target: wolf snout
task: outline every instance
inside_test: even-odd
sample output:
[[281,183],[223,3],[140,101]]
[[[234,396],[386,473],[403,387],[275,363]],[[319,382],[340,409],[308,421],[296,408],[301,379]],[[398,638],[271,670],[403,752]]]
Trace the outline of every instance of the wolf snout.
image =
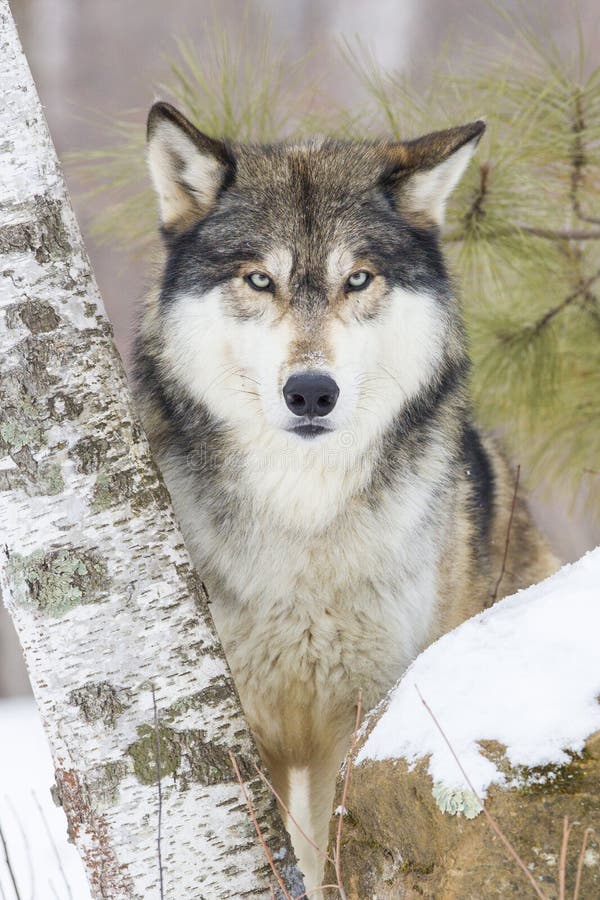
[[318,372],[308,371],[290,376],[283,388],[284,399],[289,410],[297,416],[314,416],[323,417],[328,415],[335,407],[339,394],[339,388],[335,381],[329,375]]

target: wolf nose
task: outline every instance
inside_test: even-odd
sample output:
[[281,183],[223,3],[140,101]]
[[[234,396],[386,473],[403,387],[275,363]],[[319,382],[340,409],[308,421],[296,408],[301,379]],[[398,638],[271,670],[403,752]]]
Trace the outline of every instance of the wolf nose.
[[328,375],[317,372],[306,372],[290,376],[283,388],[283,393],[286,404],[290,411],[298,416],[326,416],[332,411],[336,404],[339,394],[339,389],[335,381]]

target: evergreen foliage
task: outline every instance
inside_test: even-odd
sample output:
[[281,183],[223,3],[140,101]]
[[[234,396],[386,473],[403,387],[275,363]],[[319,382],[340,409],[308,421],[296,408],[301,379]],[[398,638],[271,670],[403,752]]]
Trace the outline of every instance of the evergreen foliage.
[[[404,75],[383,71],[360,42],[342,47],[342,53],[365,89],[363,105],[328,111],[326,118],[311,111],[309,90],[283,88],[283,73],[291,69],[284,52],[273,52],[268,38],[248,57],[244,42],[218,35],[210,58],[200,60],[191,45],[180,43],[169,83],[161,88],[203,131],[230,139],[266,141],[318,132],[360,138],[386,135],[403,139],[484,116],[488,124],[486,135],[450,206],[444,238],[463,303],[473,363],[472,384],[478,422],[501,433],[515,461],[548,483],[568,482],[573,498],[581,487],[593,508],[600,511],[600,67],[588,72],[580,27],[578,59],[565,59],[551,40],[539,37],[539,29],[522,14],[516,19],[503,16],[510,35],[500,40],[501,50],[492,57],[473,48],[461,55],[469,62],[457,72],[440,62],[426,87],[417,89]],[[128,246],[151,239],[155,226],[154,204],[142,165],[144,137],[137,125],[121,121],[114,149],[87,154],[83,162],[98,183],[109,186],[111,196],[100,229]],[[308,67],[298,63],[298,85]]]

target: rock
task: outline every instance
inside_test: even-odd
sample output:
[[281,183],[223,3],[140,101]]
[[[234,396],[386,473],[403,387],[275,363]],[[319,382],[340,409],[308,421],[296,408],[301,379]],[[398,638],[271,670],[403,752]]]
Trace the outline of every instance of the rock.
[[[438,900],[486,900],[491,897],[535,897],[559,898],[564,817],[572,827],[564,869],[565,896],[573,898],[583,837],[587,828],[593,829],[582,857],[579,900],[600,899],[600,655],[597,642],[600,631],[600,547],[543,582],[503,600],[441,638],[418,656],[395,688],[369,716],[359,735],[343,824],[341,871],[347,897],[359,900],[423,897]],[[485,798],[485,805],[526,866],[525,873],[490,825],[478,798]],[[334,816],[330,837],[333,842],[338,819]],[[336,883],[331,866],[325,883]],[[336,806],[341,805],[341,779]]]
[[[342,873],[348,900],[400,900],[404,898],[429,898],[437,900],[478,900],[495,897],[535,897],[524,874],[492,830],[483,812],[470,819],[459,813],[442,812],[434,794],[427,758],[410,768],[405,760],[365,760],[353,770],[346,803],[341,846]],[[566,874],[567,896],[572,898],[584,830],[590,826],[597,832],[589,837],[582,870],[580,900],[600,897],[600,731],[588,741],[584,752],[565,766],[550,766],[544,771],[518,771],[510,768],[499,745],[485,744],[485,753],[503,766],[510,787],[492,786],[484,803],[531,872],[545,897],[559,898],[559,864],[564,815],[572,825],[567,857]],[[324,883],[335,883],[335,875],[329,866]],[[334,816],[330,837],[333,844],[338,820]],[[342,788],[341,778],[338,787],[338,799]]]

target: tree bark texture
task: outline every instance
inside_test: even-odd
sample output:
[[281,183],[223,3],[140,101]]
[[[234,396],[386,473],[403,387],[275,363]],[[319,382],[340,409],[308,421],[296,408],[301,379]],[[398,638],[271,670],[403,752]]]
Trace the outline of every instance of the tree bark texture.
[[229,750],[236,754],[262,829],[288,889],[297,895],[303,890],[274,800],[255,776],[253,765],[259,761],[209,613],[208,599],[190,563],[170,503],[136,416],[29,69],[18,41],[7,0],[0,0],[0,401],[0,515],[2,590],[22,643],[34,691],[53,751],[58,796],[67,816],[69,832],[83,857],[94,898],[234,898],[270,895],[271,875],[230,763]]

